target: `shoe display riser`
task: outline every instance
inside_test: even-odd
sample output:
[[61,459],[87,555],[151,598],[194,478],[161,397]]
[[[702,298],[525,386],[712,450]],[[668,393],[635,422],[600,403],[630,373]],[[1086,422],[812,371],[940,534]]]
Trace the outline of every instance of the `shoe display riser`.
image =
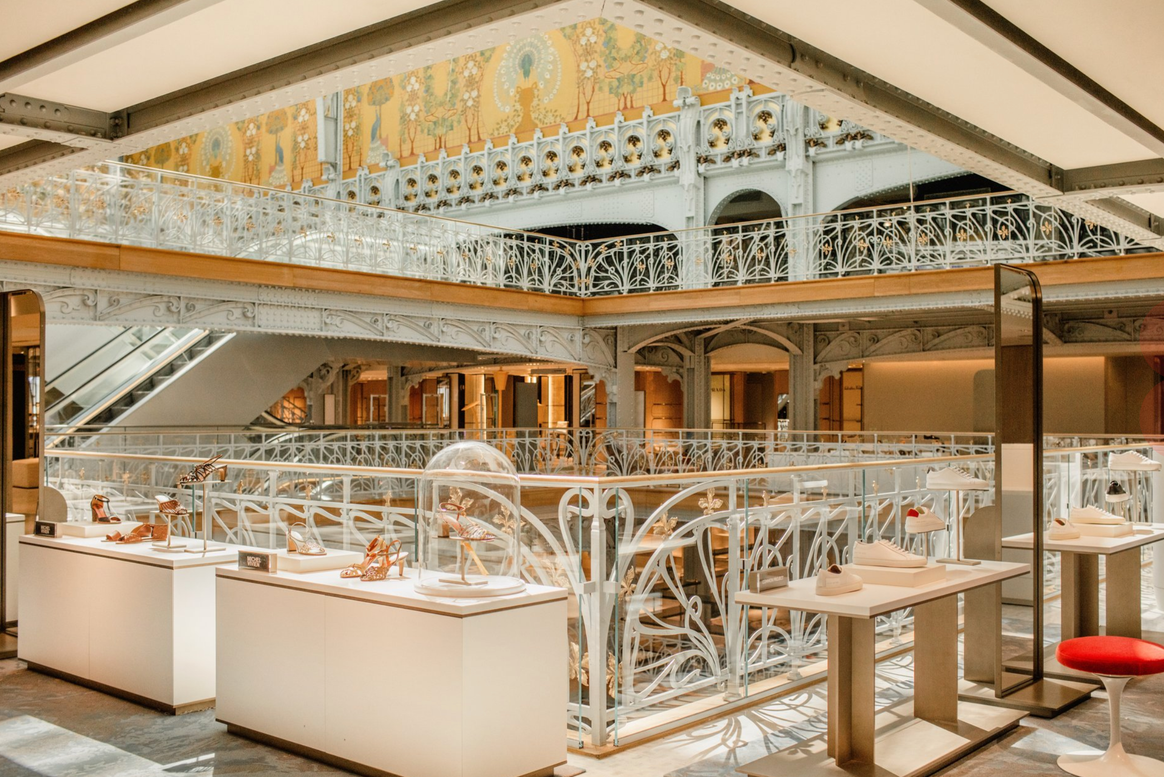
[[561,658],[568,654],[565,591],[533,585],[523,594],[486,600],[430,599],[415,593],[413,577],[376,582],[342,581],[332,572],[267,575],[224,567],[218,571],[218,686],[216,716],[230,731],[356,771],[424,777],[511,777],[550,774],[566,757],[561,718],[568,699]]

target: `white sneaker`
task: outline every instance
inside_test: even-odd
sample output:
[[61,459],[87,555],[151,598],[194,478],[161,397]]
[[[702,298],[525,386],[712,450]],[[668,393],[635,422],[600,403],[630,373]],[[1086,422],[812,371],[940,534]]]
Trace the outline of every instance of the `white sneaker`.
[[853,563],[872,566],[905,568],[922,567],[926,565],[927,561],[925,557],[908,552],[887,540],[881,540],[871,543],[857,542],[854,548]]
[[1136,451],[1129,451],[1121,453],[1112,453],[1109,458],[1109,469],[1119,471],[1158,471],[1162,469],[1162,464]]
[[924,507],[910,508],[906,513],[905,529],[908,534],[919,534],[945,530],[947,527],[944,520],[931,511]]
[[1110,482],[1105,494],[1106,501],[1115,503],[1127,501],[1131,497],[1119,482],[1113,480]]
[[1125,522],[1124,518],[1094,506],[1080,507],[1072,507],[1069,512],[1069,522],[1079,524],[1088,524],[1111,525],[1121,524]]
[[831,596],[860,590],[863,586],[863,582],[860,576],[840,566],[833,564],[818,574],[816,578],[816,594],[822,596]]
[[949,467],[942,470],[936,470],[928,473],[926,483],[928,489],[941,490],[986,490],[991,487],[988,482],[980,478],[975,478],[961,468]]
[[1055,518],[1052,523],[1047,533],[1047,538],[1051,540],[1065,540],[1079,538],[1081,534],[1080,530],[1072,523],[1068,520],[1060,518]]

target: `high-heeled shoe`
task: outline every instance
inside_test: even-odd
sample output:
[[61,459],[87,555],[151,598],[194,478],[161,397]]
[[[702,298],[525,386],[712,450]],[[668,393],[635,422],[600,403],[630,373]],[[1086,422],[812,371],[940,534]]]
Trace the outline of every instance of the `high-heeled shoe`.
[[204,482],[212,472],[225,468],[216,464],[222,458],[222,454],[218,454],[203,462],[195,467],[189,472],[179,478],[177,485],[180,487]]
[[400,577],[404,577],[404,560],[409,554],[402,550],[402,542],[395,538],[386,544],[382,544],[379,563],[367,569],[361,577],[361,581],[370,582],[383,580],[389,577],[392,567],[396,565]]
[[[495,540],[496,536],[478,524],[469,523],[466,519],[464,509],[457,502],[445,502],[440,505],[442,520],[459,540],[474,542]],[[458,518],[452,518],[450,513],[457,513]]]
[[340,578],[362,578],[368,570],[376,561],[380,555],[383,543],[382,537],[376,535],[368,544],[365,550],[365,557],[362,561],[348,566],[340,572]]
[[110,500],[102,494],[95,494],[92,498],[90,504],[92,521],[98,523],[120,523],[122,519],[113,515],[108,507]]
[[306,538],[293,528],[297,526],[303,526],[306,533],[307,529],[305,522],[298,522],[287,527],[287,552],[313,556],[321,556],[326,555],[327,551],[322,545],[308,536]]
[[156,495],[156,499],[158,504],[158,511],[173,518],[178,518],[188,516],[188,510],[175,499],[171,497],[163,495]]

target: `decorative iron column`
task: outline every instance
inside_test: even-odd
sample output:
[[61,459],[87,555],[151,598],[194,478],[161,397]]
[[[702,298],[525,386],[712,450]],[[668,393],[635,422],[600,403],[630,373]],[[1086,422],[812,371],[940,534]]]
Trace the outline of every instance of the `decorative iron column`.
[[817,397],[817,389],[815,375],[815,346],[814,325],[810,323],[791,323],[789,327],[790,337],[800,350],[801,354],[789,353],[789,429],[800,431],[816,430],[818,418],[816,409]]

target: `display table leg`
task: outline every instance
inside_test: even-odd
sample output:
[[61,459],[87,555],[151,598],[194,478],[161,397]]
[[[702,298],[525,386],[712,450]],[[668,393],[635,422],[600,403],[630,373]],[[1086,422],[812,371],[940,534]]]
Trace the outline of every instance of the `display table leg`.
[[1141,548],[1135,548],[1106,556],[1105,573],[1106,594],[1105,601],[1106,631],[1107,635],[1141,638],[1142,631],[1141,568]]
[[950,596],[914,606],[914,717],[937,723],[957,724],[958,716],[958,667],[957,652],[954,648],[958,639],[958,619],[957,596]]
[[839,765],[855,762],[872,764],[874,760],[875,714],[875,620],[829,615],[828,620],[828,646],[827,753]]
[[1094,636],[1099,634],[1098,556],[1091,554],[1084,554],[1064,552],[1061,556],[1061,583],[1062,587],[1061,608],[1061,636],[1063,640],[1084,636]]

